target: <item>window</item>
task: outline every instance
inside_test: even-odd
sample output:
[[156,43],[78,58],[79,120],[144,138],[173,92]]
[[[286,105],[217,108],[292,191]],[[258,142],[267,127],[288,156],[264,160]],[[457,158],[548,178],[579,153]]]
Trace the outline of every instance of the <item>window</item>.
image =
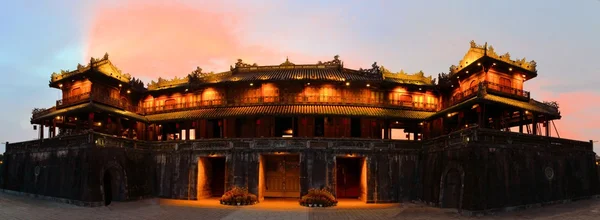
[[500,83],[499,83],[501,88],[499,89],[503,92],[510,92],[510,91],[512,87],[511,80],[507,78],[503,77],[500,78]]
[[189,129],[189,140],[195,140],[195,129]]

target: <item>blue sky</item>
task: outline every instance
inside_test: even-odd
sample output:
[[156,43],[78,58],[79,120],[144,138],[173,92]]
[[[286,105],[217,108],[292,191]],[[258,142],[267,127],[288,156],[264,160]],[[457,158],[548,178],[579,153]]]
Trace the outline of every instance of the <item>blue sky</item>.
[[[3,79],[0,83],[0,102],[4,103],[0,117],[0,142],[14,142],[36,138],[29,121],[33,107],[51,107],[59,96],[59,92],[48,87],[49,74],[65,69],[73,69],[79,63],[85,63],[91,55],[98,57],[108,52],[113,60],[122,70],[145,80],[184,75],[198,66],[210,71],[224,71],[239,58],[265,64],[279,64],[288,56],[294,63],[313,63],[317,60],[326,60],[338,53],[349,67],[368,67],[375,61],[393,71],[405,70],[412,73],[422,70],[427,74],[435,76],[460,60],[468,48],[470,39],[482,44],[487,41],[500,53],[510,52],[512,57],[534,59],[538,64],[538,77],[525,85],[535,99],[560,101],[563,118],[558,124],[561,135],[580,140],[600,140],[600,120],[596,113],[600,111],[600,64],[597,60],[600,49],[600,0],[560,1],[474,1],[326,1],[223,1],[218,3],[197,1],[113,1],[53,1],[49,3],[34,1],[5,1],[0,8],[0,68]],[[4,145],[0,145],[0,152],[4,152]]]

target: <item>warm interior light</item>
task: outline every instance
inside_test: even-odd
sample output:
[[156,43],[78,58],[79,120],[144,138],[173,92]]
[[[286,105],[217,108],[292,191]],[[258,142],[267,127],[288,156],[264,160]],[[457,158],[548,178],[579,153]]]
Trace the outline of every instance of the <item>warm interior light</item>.
[[497,63],[493,63],[494,67],[496,64]]
[[188,89],[186,87],[185,92],[188,92]]
[[310,83],[307,83],[307,85],[310,85]]
[[447,116],[450,117],[453,115],[449,113]]
[[350,153],[350,154],[345,155],[349,157],[354,157],[354,154]]
[[399,121],[395,121],[396,124],[399,124]]
[[132,92],[129,90],[127,90],[128,95],[130,93]]
[[420,123],[421,127],[424,123],[422,122]]
[[370,87],[370,84],[366,84],[367,87]]
[[63,84],[59,84],[59,87],[62,88],[63,86]]
[[250,83],[250,86],[253,86],[253,83]]
[[119,84],[119,87],[122,87],[122,84]]
[[509,71],[512,71],[512,68],[509,68]]
[[470,71],[466,71],[467,75],[469,72]]
[[468,128],[468,124],[466,124],[465,127]]
[[524,74],[521,76],[524,78],[526,78],[526,75]]
[[526,114],[530,113],[526,110],[525,113]]
[[478,66],[482,65],[480,64],[482,63],[477,63]]
[[346,86],[349,86],[351,84],[348,82],[346,82]]
[[419,88],[419,90],[422,90],[422,88]]
[[459,77],[461,76],[457,76],[457,79],[461,78]]

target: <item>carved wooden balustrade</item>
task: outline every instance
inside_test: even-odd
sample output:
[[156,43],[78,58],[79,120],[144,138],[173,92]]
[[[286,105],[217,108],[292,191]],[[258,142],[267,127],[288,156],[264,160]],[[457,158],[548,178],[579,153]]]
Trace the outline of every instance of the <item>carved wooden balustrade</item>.
[[476,96],[480,93],[486,92],[499,95],[506,96],[520,100],[529,101],[530,97],[530,92],[513,88],[509,86],[505,86],[491,82],[485,81],[477,84],[469,88],[464,91],[457,93],[450,98],[449,105],[444,107],[449,107],[453,105],[457,104],[463,101]]
[[393,100],[376,99],[356,97],[328,96],[324,96],[320,95],[316,96],[307,96],[292,94],[285,94],[278,96],[263,96],[243,98],[227,99],[219,99],[198,101],[151,107],[145,108],[145,113],[151,114],[178,111],[186,109],[209,107],[228,107],[247,106],[270,105],[306,104],[323,105],[342,105],[357,106],[380,107],[428,111],[437,111],[437,104],[433,103]]
[[83,103],[91,101],[104,104],[106,105],[115,107],[140,114],[143,114],[143,108],[138,107],[126,102],[126,101],[113,98],[105,94],[91,92],[88,92],[69,97],[56,101],[56,108],[59,109],[74,105]]

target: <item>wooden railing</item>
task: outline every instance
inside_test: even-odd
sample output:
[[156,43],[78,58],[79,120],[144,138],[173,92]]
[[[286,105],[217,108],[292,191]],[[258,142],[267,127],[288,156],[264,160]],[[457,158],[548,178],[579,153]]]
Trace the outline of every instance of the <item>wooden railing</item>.
[[530,92],[510,87],[511,86],[505,86],[491,82],[485,81],[479,83],[476,85],[469,88],[462,92],[457,93],[450,98],[449,105],[444,107],[449,107],[459,103],[463,101],[476,96],[480,92],[495,93],[499,95],[507,96],[528,101],[530,98]]
[[415,102],[409,101],[376,99],[364,98],[348,98],[340,96],[301,96],[294,94],[289,95],[271,96],[264,96],[243,98],[231,99],[219,99],[198,101],[151,107],[144,108],[144,112],[148,114],[152,114],[176,111],[187,109],[206,107],[228,107],[245,106],[268,105],[304,104],[329,105],[346,105],[359,106],[382,107],[428,111],[437,111],[437,104],[433,103]]
[[78,95],[69,97],[56,101],[56,108],[59,109],[74,105],[92,101],[115,107],[140,114],[144,114],[143,109],[133,105],[121,100],[113,98],[105,94],[87,92]]
[[485,81],[487,82],[483,82],[483,83],[486,88],[488,92],[498,92],[504,95],[509,95],[514,96],[518,98],[522,98],[529,99],[531,94],[527,91],[522,90],[514,88],[510,86],[506,86],[491,82]]

